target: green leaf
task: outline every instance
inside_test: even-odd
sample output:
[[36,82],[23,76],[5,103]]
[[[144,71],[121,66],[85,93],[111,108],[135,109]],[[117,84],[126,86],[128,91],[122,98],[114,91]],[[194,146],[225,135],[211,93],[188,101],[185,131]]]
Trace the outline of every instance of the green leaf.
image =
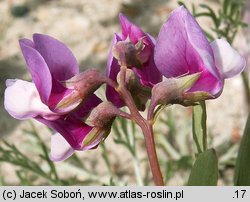
[[6,184],[5,181],[4,176],[0,175],[0,186],[4,186]]
[[127,133],[128,135],[127,121],[128,123],[128,121],[124,119],[120,119],[122,129],[126,135]]
[[105,163],[110,175],[112,175],[112,165],[110,161],[109,154],[107,153],[109,153],[104,143],[101,143],[100,145],[102,149],[102,157]]
[[196,13],[196,9],[194,4],[192,2],[192,14],[194,17]]
[[234,185],[239,186],[249,186],[250,184],[250,163],[249,159],[250,155],[250,114],[249,114],[247,122],[245,128],[243,136],[241,140],[241,142],[236,163],[234,179]]
[[193,106],[192,125],[193,132],[193,136],[197,149],[198,153],[200,153],[206,151],[207,147],[207,138],[206,119],[207,117],[206,112],[206,108],[205,101],[201,101],[199,105]]
[[208,32],[204,30],[203,30],[207,37],[210,41],[213,41],[214,39],[213,35]]
[[211,13],[207,12],[199,12],[201,13],[197,13],[193,16],[196,18],[201,17],[211,17]]
[[185,6],[183,7],[187,8],[184,2],[180,1],[177,2],[179,6]]
[[210,14],[210,16],[217,28],[219,25],[219,20],[218,20],[216,15],[212,8],[205,4],[203,4],[199,5],[203,8],[204,8],[208,10]]
[[223,14],[226,15],[227,15],[228,8],[229,2],[229,0],[224,0],[223,5]]
[[217,185],[218,175],[218,162],[216,154],[214,149],[210,149],[206,151],[198,155],[198,156],[191,171],[188,182],[188,186],[215,186]]

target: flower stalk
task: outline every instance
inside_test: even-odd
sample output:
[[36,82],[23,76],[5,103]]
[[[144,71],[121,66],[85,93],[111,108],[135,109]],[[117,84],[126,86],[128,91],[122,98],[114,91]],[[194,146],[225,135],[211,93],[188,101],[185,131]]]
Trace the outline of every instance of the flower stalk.
[[157,155],[156,151],[154,138],[152,125],[151,121],[149,121],[143,118],[139,112],[136,106],[130,93],[126,88],[125,84],[126,76],[126,71],[127,67],[126,66],[122,66],[121,68],[120,75],[121,80],[117,89],[117,91],[123,99],[126,105],[129,109],[131,114],[131,119],[135,121],[141,129],[143,133],[145,141],[147,153],[148,155],[150,166],[152,172],[153,178],[155,185],[159,186],[163,186],[164,185],[163,178],[161,172]]

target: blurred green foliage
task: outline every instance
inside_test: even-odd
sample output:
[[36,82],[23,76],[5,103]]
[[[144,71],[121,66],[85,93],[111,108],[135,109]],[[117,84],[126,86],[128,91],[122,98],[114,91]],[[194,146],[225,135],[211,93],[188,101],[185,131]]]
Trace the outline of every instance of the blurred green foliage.
[[[212,26],[211,31],[204,30],[207,36],[210,40],[214,40],[216,38],[224,38],[231,44],[232,44],[237,33],[239,29],[248,26],[245,22],[242,21],[242,15],[244,8],[245,4],[245,0],[223,0],[221,3],[221,7],[216,11],[215,12],[213,8],[206,4],[200,4],[199,7],[199,11],[196,10],[198,10],[194,4],[192,4],[192,13],[195,18],[206,17],[210,18],[213,23],[213,28]],[[179,4],[185,6],[184,2],[179,1]]]
[[25,5],[13,5],[11,8],[11,14],[15,17],[22,17],[28,14],[29,10],[29,8]]

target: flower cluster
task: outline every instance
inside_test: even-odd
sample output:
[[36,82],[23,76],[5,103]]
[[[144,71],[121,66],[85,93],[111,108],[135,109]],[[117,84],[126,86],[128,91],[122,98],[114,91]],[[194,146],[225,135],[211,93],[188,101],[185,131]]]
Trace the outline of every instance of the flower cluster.
[[[144,111],[146,102],[151,99],[150,109],[151,115],[157,105],[176,104],[191,105],[198,101],[217,98],[222,92],[224,84],[224,79],[232,77],[241,72],[245,66],[245,59],[223,39],[218,39],[210,43],[194,18],[182,5],[171,13],[169,17],[162,27],[157,40],[129,21],[124,15],[120,14],[121,33],[115,33],[107,62],[106,76],[95,69],[90,69],[80,74],[76,59],[70,50],[61,42],[47,35],[33,34],[33,40],[25,39],[20,39],[20,46],[29,71],[32,77],[32,82],[15,79],[10,79],[6,81],[7,88],[5,92],[5,107],[11,116],[17,119],[26,119],[33,118],[51,128],[56,132],[51,139],[51,160],[58,161],[66,159],[76,150],[86,150],[96,148],[100,142],[107,137],[111,129],[112,123],[116,116],[130,117],[119,108],[126,106],[126,101],[120,92],[120,84],[125,77],[125,85],[139,111]],[[99,99],[94,93],[103,83],[107,83],[106,92],[107,101]],[[121,72],[121,68],[125,68],[125,72]]]

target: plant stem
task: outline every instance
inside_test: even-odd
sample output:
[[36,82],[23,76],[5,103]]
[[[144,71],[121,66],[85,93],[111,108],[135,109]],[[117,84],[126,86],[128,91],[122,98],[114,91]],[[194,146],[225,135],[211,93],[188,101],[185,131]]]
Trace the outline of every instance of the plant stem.
[[137,108],[130,93],[127,89],[125,84],[126,76],[126,71],[127,67],[126,66],[122,66],[121,68],[120,75],[121,80],[119,85],[117,89],[116,89],[123,99],[126,105],[129,109],[131,114],[131,119],[135,121],[140,127],[142,130],[144,136],[146,147],[147,152],[151,169],[155,185],[159,186],[163,186],[164,185],[162,175],[160,169],[157,155],[155,145],[153,132],[152,123],[151,121],[148,121],[142,117]]
[[142,125],[140,124],[138,124],[141,128],[143,132],[145,140],[147,152],[151,169],[152,172],[155,185],[159,186],[163,186],[164,185],[163,178],[161,173],[157,155],[155,145],[154,137],[153,133],[152,124],[149,122],[145,120],[144,120]]

